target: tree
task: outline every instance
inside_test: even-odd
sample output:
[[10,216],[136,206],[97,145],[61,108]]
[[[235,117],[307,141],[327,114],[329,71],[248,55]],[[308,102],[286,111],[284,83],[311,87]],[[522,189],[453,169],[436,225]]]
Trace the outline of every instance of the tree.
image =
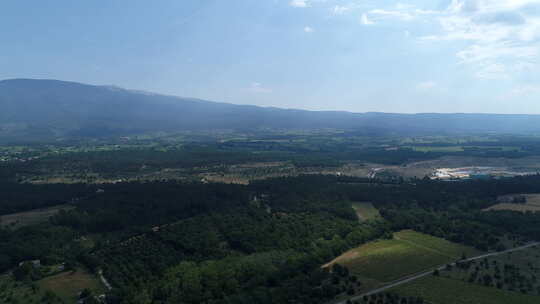
[[79,298],[82,299],[88,298],[88,297],[92,296],[92,292],[87,288],[85,288],[85,290],[84,288],[80,294]]
[[24,263],[18,267],[13,271],[13,275],[15,279],[15,280],[20,281],[27,280],[31,278],[31,274],[33,270],[33,266],[29,263]]

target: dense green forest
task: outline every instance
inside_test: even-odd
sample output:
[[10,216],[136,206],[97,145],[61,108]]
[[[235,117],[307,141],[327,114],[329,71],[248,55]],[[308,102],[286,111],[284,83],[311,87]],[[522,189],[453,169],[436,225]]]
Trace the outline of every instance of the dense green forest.
[[[340,274],[321,270],[320,266],[349,249],[374,239],[392,237],[390,232],[408,228],[486,250],[503,250],[505,237],[540,240],[540,214],[505,211],[481,211],[495,203],[497,196],[512,193],[540,193],[540,176],[454,182],[419,179],[393,182],[336,176],[305,175],[300,177],[277,178],[253,182],[249,185],[236,185],[174,181],[118,183],[93,186],[79,184],[69,185],[39,185],[2,183],[5,202],[14,202],[11,198],[19,197],[18,204],[2,204],[4,214],[69,201],[76,209],[61,211],[48,222],[13,230],[8,227],[0,230],[0,269],[4,271],[15,268],[20,261],[38,259],[50,264],[66,261],[71,265],[81,265],[95,272],[102,270],[113,286],[108,298],[113,303],[322,303],[343,292],[333,277]],[[382,219],[359,222],[351,206],[352,201],[371,201],[381,212]],[[86,247],[80,240],[87,236],[95,236],[95,244]],[[25,279],[39,278],[39,274],[26,273]]]

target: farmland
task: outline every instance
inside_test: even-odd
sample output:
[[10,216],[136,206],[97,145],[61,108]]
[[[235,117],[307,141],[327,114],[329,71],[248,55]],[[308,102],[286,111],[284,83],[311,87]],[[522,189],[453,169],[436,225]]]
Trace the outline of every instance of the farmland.
[[39,184],[62,183],[109,183],[121,181],[157,181],[165,179],[186,180],[203,180],[211,182],[246,184],[254,180],[285,176],[296,176],[300,174],[333,174],[360,177],[386,177],[421,178],[441,168],[481,167],[496,167],[510,174],[534,172],[539,168],[538,153],[534,152],[538,139],[530,139],[531,148],[522,149],[522,145],[502,137],[486,136],[471,136],[457,137],[431,136],[404,138],[388,136],[375,138],[363,136],[353,136],[337,130],[326,131],[277,133],[272,131],[247,133],[199,133],[159,134],[79,143],[75,142],[26,146],[0,146],[0,164],[19,165],[26,169],[15,172],[17,180]]
[[452,243],[442,239],[409,230],[404,230],[394,234],[394,238],[389,240],[381,240],[369,243],[348,251],[324,266],[326,267],[337,263],[348,268],[352,273],[376,283],[369,287],[387,282],[443,264],[454,261],[462,256],[462,254],[471,255],[478,253],[475,249]]
[[[486,209],[486,211],[493,210],[507,210],[524,212],[529,211],[536,212],[540,211],[540,194],[519,194],[515,195],[507,196],[499,198],[500,203],[497,204]],[[510,202],[508,201],[515,197],[523,198],[524,201],[520,202]]]
[[102,294],[105,290],[104,288],[96,277],[83,270],[80,269],[74,272],[64,272],[32,282],[23,282],[14,280],[12,276],[7,274],[0,276],[0,303],[22,304],[41,303],[75,303],[80,292],[85,289],[89,289],[94,295]]
[[36,224],[44,222],[48,220],[52,216],[56,214],[61,210],[70,210],[74,208],[73,206],[65,205],[60,205],[47,208],[37,209],[30,211],[11,214],[5,215],[0,216],[0,225],[3,227],[8,227],[12,229],[16,229],[22,227]]
[[443,277],[428,276],[390,290],[390,292],[395,292],[402,296],[408,296],[421,297],[427,302],[435,304],[535,304],[539,303],[540,298],[536,296],[522,294],[517,292],[509,292],[490,287],[482,286]]
[[540,283],[537,278],[540,271],[540,248],[535,246],[522,251],[518,251],[467,263],[458,264],[458,266],[441,272],[441,276],[470,283],[470,284],[486,286],[502,290],[511,291],[540,296]]
[[[25,270],[19,262],[39,260],[45,265],[66,263],[71,268],[100,270],[115,289],[105,292],[93,275],[80,271],[73,273],[41,272],[10,285],[14,295],[7,295],[20,303],[40,303],[48,290],[67,303],[71,303],[83,287],[127,303],[136,303],[135,299],[146,299],[150,302],[220,303],[224,301],[259,303],[321,303],[344,300],[380,287],[391,288],[393,282],[459,260],[464,253],[468,258],[486,251],[504,250],[537,239],[540,214],[512,212],[484,212],[497,197],[517,193],[540,193],[540,176],[533,175],[514,178],[472,179],[451,183],[425,177],[439,168],[521,168],[532,172],[540,168],[540,157],[527,154],[529,150],[499,152],[486,157],[473,155],[488,151],[455,151],[435,141],[401,143],[391,139],[373,139],[335,134],[319,137],[298,134],[258,139],[251,135],[216,141],[162,142],[136,147],[119,143],[117,147],[51,151],[37,158],[19,149],[12,149],[16,159],[1,162],[0,177],[3,185],[2,223],[15,229],[2,229],[0,268],[5,273]],[[475,282],[468,283],[470,272],[460,275],[442,270],[440,277],[481,288],[486,286],[477,280],[489,273],[481,269]],[[528,296],[536,296],[528,261],[512,261],[528,279],[524,283]],[[396,298],[386,296],[384,303],[392,303]],[[477,145],[457,141],[454,146]],[[520,287],[517,283],[514,289],[520,297]],[[507,293],[511,284],[499,290]]]
[[38,285],[44,290],[51,290],[66,303],[75,302],[78,297],[78,295],[82,290],[87,289],[91,290],[94,295],[98,295],[104,293],[105,290],[98,278],[83,270],[80,269],[74,272],[65,272],[39,280]]

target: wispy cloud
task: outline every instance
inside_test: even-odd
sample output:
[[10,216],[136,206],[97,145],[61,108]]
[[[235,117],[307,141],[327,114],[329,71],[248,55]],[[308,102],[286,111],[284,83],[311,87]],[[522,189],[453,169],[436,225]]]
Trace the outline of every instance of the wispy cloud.
[[366,25],[371,25],[375,24],[374,22],[369,19],[367,14],[365,12],[363,15],[362,13],[360,20],[361,24]]
[[305,8],[310,6],[309,1],[307,0],[293,0],[288,4],[291,6],[301,8]]
[[265,94],[272,93],[273,91],[272,89],[264,87],[261,83],[257,82],[252,82],[247,90],[253,93],[261,93]]
[[437,87],[437,83],[434,81],[431,80],[427,81],[421,82],[416,85],[416,89],[421,90],[429,90],[434,88]]
[[337,5],[333,7],[332,11],[334,15],[340,15],[348,12],[352,9],[351,8],[347,6]]
[[532,95],[540,94],[540,84],[529,84],[525,85],[520,85],[512,89],[511,91],[504,95],[499,97],[500,100],[509,100],[513,99],[517,97],[522,97]]
[[314,31],[314,29],[313,28],[309,26],[305,26],[304,28],[304,32],[309,33],[315,32]]
[[438,18],[443,32],[439,35],[432,36],[430,40],[461,40],[471,42],[468,46],[456,54],[462,63],[473,64],[478,70],[477,77],[490,79],[499,78],[507,78],[515,72],[519,72],[523,66],[533,65],[540,54],[540,45],[538,41],[540,37],[540,17],[532,15],[528,15],[526,10],[521,10],[525,4],[540,3],[535,0],[491,1],[479,1],[469,5],[470,2],[454,0],[445,13]]
[[370,11],[369,12],[370,15],[374,15],[379,18],[395,18],[407,21],[414,19],[413,15],[405,11],[393,10],[375,9]]
[[507,78],[516,73],[534,69],[540,69],[537,60],[540,55],[540,14],[534,12],[533,8],[540,9],[540,0],[452,0],[448,7],[437,11],[433,10],[426,10],[410,5],[400,4],[389,7],[373,9],[369,10],[361,19],[379,23],[388,20],[395,20],[405,22],[431,22],[435,25],[432,33],[420,37],[420,41],[429,42],[459,41],[466,42],[464,46],[456,52],[456,56],[460,63],[470,65],[475,69],[477,77],[486,79]]

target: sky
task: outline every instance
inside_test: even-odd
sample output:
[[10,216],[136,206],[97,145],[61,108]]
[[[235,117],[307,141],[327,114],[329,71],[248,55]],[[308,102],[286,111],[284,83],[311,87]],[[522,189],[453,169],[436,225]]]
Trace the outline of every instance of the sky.
[[315,110],[336,110],[363,112],[423,113],[427,112],[512,113],[540,114],[540,0],[180,0],[100,0],[84,1],[62,0],[49,1],[3,0],[0,4],[0,79],[41,78],[67,80],[99,85],[114,85],[126,88],[223,102]]

